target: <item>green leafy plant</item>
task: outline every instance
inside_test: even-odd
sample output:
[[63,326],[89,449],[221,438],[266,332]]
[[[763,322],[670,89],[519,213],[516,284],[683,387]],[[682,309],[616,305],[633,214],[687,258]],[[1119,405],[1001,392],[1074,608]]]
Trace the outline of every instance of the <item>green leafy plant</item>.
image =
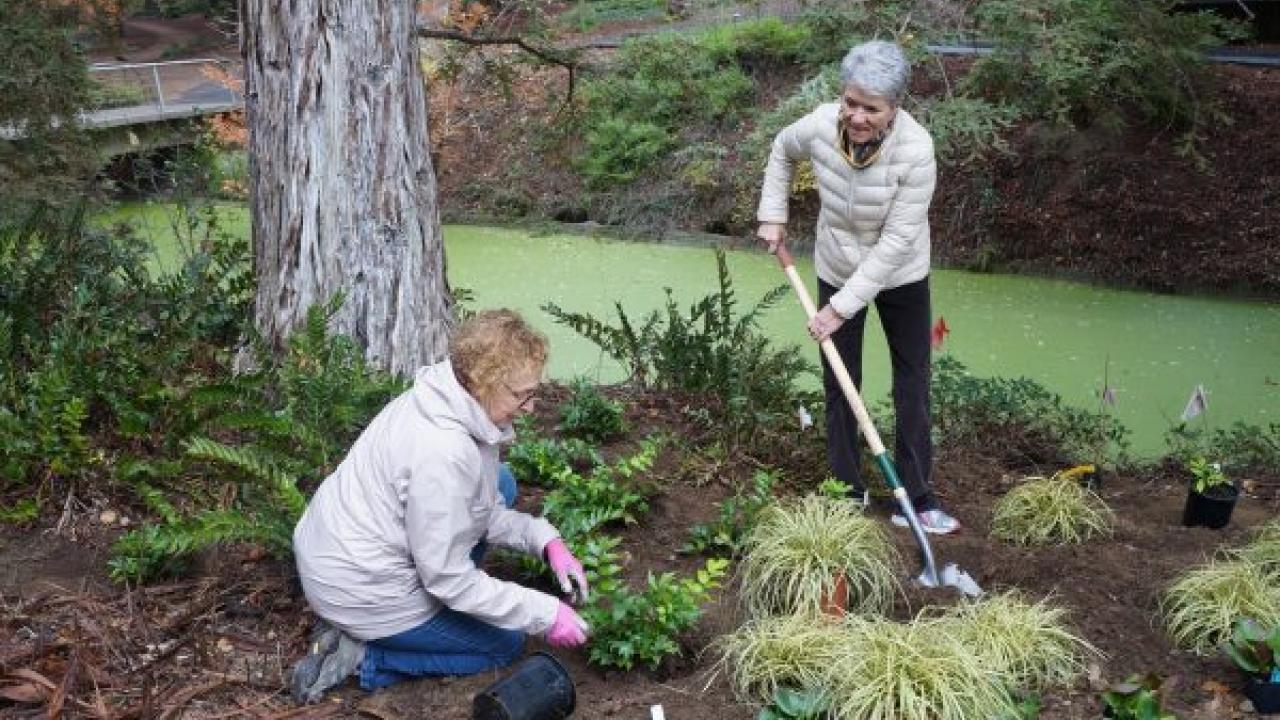
[[559,439],[539,437],[517,430],[518,440],[507,449],[503,457],[511,468],[513,473],[520,481],[544,487],[555,487],[565,476],[576,473],[590,473],[605,462],[597,449],[582,439]]
[[1192,490],[1198,494],[1214,494],[1232,486],[1232,482],[1222,471],[1220,463],[1210,463],[1204,457],[1198,457],[1191,458],[1187,464],[1187,471],[1192,475]]
[[976,10],[980,32],[993,43],[993,52],[977,61],[962,87],[968,94],[993,96],[1021,106],[1032,116],[1070,125],[1119,124],[1130,118],[1156,126],[1171,126],[1191,133],[1223,117],[1206,90],[1204,53],[1241,34],[1239,26],[1208,13],[1174,13],[1175,0],[1135,3],[1124,0],[986,0]]
[[1177,720],[1177,716],[1164,710],[1158,691],[1163,681],[1159,676],[1152,674],[1143,675],[1133,674],[1124,680],[1114,684],[1106,691],[1102,693],[1102,700],[1109,717],[1115,720]]
[[639,514],[648,510],[647,501],[636,480],[637,475],[651,469],[663,441],[659,436],[645,441],[637,452],[610,465],[597,467],[590,475],[584,476],[571,472],[565,472],[558,475],[556,488],[543,499],[543,513],[568,539],[585,537],[598,529],[615,522],[634,523]]
[[1177,646],[1201,653],[1209,652],[1220,642],[1229,637],[1236,622],[1243,617],[1254,618],[1265,625],[1280,624],[1280,584],[1258,566],[1245,560],[1215,560],[1193,569],[1175,581],[1162,596],[1160,608],[1169,636]]
[[772,700],[758,715],[757,720],[822,720],[827,717],[830,701],[822,691],[813,689],[801,689],[780,687],[774,692]]
[[[340,297],[327,304],[311,308],[306,323],[291,337],[284,357],[278,361],[263,352],[258,371],[193,390],[188,399],[198,420],[184,442],[178,472],[204,486],[230,482],[238,488],[233,500],[183,517],[157,488],[138,480],[165,466],[165,462],[135,462],[123,475],[141,489],[149,507],[160,514],[159,522],[145,525],[122,536],[112,548],[109,572],[118,581],[143,581],[182,570],[195,552],[220,543],[253,541],[281,557],[290,554],[292,530],[307,504],[300,477],[323,478],[370,419],[404,384],[367,366],[359,349],[347,338],[327,334],[328,319],[339,309]],[[235,437],[234,444],[216,437]]]
[[853,502],[810,495],[799,500],[772,505],[760,513],[756,526],[746,537],[741,568],[741,599],[753,617],[775,614],[819,615],[842,579],[848,592],[847,607],[850,612],[875,613],[887,612],[899,587],[897,576],[898,553],[878,523],[862,514]]
[[1065,610],[1050,606],[1047,600],[1028,602],[1015,593],[1007,592],[977,600],[962,602],[942,615],[941,629],[956,638],[959,643],[987,662],[994,671],[1007,678],[1010,687],[1025,691],[1040,690],[1053,685],[1069,685],[1084,672],[1086,657],[1099,657],[1099,651],[1069,628],[1064,622]]
[[[987,453],[995,452],[1009,464],[1066,465],[1099,460],[1099,429],[1105,427],[1104,454],[1122,461],[1127,452],[1129,431],[1120,423],[1110,419],[1103,425],[1095,412],[1064,405],[1060,397],[1032,379],[982,378],[973,376],[963,364],[951,355],[944,354],[934,360],[931,393],[935,434],[940,445],[961,448],[975,448]],[[1002,439],[995,448],[990,442],[994,436]]]
[[614,326],[587,314],[568,312],[551,303],[542,306],[558,323],[567,326],[594,343],[625,367],[632,380],[644,387],[705,394],[717,401],[707,407],[706,424],[733,444],[744,442],[762,428],[789,427],[796,407],[806,397],[794,387],[800,376],[812,369],[795,346],[778,351],[757,328],[758,318],[787,294],[787,286],[774,288],[746,313],[738,316],[736,296],[724,251],[715,250],[719,289],[691,305],[684,314],[667,288],[665,310],[652,312],[637,326],[620,305],[616,305],[618,321]]
[[569,437],[595,443],[603,443],[617,438],[624,434],[626,430],[623,405],[604,396],[597,387],[584,378],[577,378],[570,382],[571,396],[559,409],[560,421],[559,430]]
[[680,633],[693,626],[701,615],[701,605],[710,598],[711,591],[720,586],[728,564],[727,560],[712,558],[691,577],[679,578],[673,573],[649,574],[646,589],[636,593],[622,585],[609,592],[596,592],[590,605],[583,609],[582,616],[593,629],[587,656],[592,663],[604,667],[615,667],[629,670],[639,663],[655,670],[664,658],[682,652],[678,640]]
[[1171,457],[1184,466],[1195,458],[1212,455],[1222,458],[1222,470],[1238,477],[1280,478],[1280,423],[1271,423],[1265,426],[1237,421],[1227,428],[1216,428],[1211,431],[1199,424],[1176,423],[1165,432],[1165,440]]
[[1047,545],[1081,543],[1093,537],[1111,535],[1114,514],[1099,497],[1076,482],[1068,479],[1033,477],[1012,489],[995,503],[991,525],[991,533],[995,537],[1021,545]]
[[1240,618],[1234,627],[1231,636],[1226,640],[1219,644],[1219,649],[1231,659],[1239,668],[1247,673],[1267,677],[1273,682],[1280,682],[1280,622],[1267,627],[1250,618]]
[[760,469],[752,478],[750,491],[744,493],[740,491],[719,504],[717,517],[712,523],[698,523],[690,529],[689,538],[681,548],[681,552],[692,553],[705,553],[709,551],[724,552],[733,556],[741,552],[744,536],[754,525],[757,515],[772,499],[772,490],[777,481],[776,475]]

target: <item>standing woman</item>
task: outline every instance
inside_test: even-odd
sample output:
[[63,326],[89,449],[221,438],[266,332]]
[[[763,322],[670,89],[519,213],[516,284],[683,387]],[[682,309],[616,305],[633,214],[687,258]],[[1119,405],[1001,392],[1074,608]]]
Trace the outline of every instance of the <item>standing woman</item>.
[[[872,41],[853,47],[841,63],[842,95],[838,103],[824,104],[780,132],[774,140],[765,173],[758,212],[759,236],[773,253],[784,241],[791,181],[797,161],[811,160],[821,203],[816,227],[815,258],[821,309],[807,327],[815,342],[831,338],[860,389],[863,335],[868,305],[875,302],[891,353],[893,398],[896,412],[895,462],[925,531],[941,535],[956,531],[960,524],[941,509],[932,489],[932,444],[930,434],[930,239],[928,211],[935,185],[935,162],[932,138],[902,107],[911,68],[900,46],[890,42]],[[860,471],[856,420],[824,356],[823,360],[829,466],[837,478],[863,498],[866,489]],[[906,527],[906,519],[895,514],[894,523]]]
[[462,324],[451,339],[448,359],[418,371],[414,386],[387,405],[362,433],[338,468],[321,484],[294,531],[293,542],[299,574],[308,603],[326,625],[292,673],[291,688],[296,699],[312,703],[354,674],[364,689],[372,690],[414,677],[474,674],[511,664],[522,656],[526,634],[542,635],[552,647],[574,647],[586,641],[586,625],[570,606],[550,595],[489,576],[479,567],[487,542],[546,558],[566,594],[577,584],[577,596],[585,601],[588,591],[583,569],[549,522],[512,509],[517,487],[508,469],[499,463],[499,445],[513,438],[511,421],[534,404],[547,357],[547,341],[511,310],[482,311]]

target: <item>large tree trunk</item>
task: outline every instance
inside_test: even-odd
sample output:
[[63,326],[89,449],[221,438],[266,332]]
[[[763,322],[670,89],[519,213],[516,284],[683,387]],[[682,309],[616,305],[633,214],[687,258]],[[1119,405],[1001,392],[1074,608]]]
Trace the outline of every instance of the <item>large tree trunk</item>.
[[414,29],[414,4],[409,0],[246,0],[242,14],[250,153],[250,189],[255,272],[257,280],[256,319],[259,330],[277,346],[304,319],[308,308],[340,292],[346,297],[332,328],[359,341],[373,365],[404,375],[443,356],[452,315],[427,132],[427,109]]

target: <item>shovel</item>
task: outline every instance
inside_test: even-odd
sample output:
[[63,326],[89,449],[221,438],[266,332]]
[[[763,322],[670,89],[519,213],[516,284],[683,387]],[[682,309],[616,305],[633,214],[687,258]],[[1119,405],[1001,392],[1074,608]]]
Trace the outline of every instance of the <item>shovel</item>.
[[[819,344],[857,419],[858,425],[899,506],[921,551],[924,568],[915,581],[926,588],[952,587],[971,597],[981,596],[982,591],[973,578],[953,564],[949,564],[939,571],[929,542],[907,493],[900,481],[893,463],[888,454],[839,353],[832,341],[828,338]],[[775,253],[810,320],[817,314],[817,310],[796,270],[790,252],[780,244]]]

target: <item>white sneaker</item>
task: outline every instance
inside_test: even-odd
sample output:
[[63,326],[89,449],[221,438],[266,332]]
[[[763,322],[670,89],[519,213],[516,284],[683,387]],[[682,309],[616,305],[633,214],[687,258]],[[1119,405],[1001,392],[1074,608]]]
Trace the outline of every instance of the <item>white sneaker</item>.
[[[961,527],[959,521],[939,509],[917,512],[921,527],[926,533],[938,535],[947,535],[958,531]],[[893,524],[900,527],[910,527],[906,517],[899,513],[895,513],[890,519]]]

